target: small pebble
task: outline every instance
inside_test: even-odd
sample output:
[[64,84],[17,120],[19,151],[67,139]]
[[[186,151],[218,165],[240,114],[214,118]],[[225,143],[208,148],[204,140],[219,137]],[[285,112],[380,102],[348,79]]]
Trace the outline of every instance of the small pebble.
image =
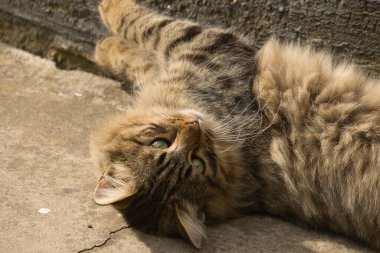
[[73,94],[78,97],[81,97],[82,95],[82,93],[76,92]]
[[41,208],[37,211],[42,214],[46,214],[50,212],[51,210],[48,208]]
[[67,194],[69,194],[73,192],[73,189],[71,188],[63,188],[63,192]]

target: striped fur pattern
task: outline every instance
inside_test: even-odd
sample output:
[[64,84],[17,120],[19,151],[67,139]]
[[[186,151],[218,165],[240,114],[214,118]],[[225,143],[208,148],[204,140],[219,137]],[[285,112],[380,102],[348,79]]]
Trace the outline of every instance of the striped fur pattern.
[[129,223],[145,231],[187,238],[199,249],[206,237],[204,225],[213,223],[246,213],[265,213],[278,216],[309,227],[324,229],[362,240],[380,249],[380,126],[380,84],[365,77],[351,65],[336,65],[326,53],[318,53],[309,48],[284,44],[271,40],[257,53],[247,39],[232,32],[215,28],[204,28],[192,22],[177,20],[157,14],[129,0],[103,0],[99,8],[103,22],[114,35],[98,43],[95,55],[98,64],[117,76],[134,80],[137,84],[135,100],[126,113],[113,118],[94,135],[91,142],[92,155],[102,174],[94,194],[95,201],[100,204],[112,204],[124,214]]

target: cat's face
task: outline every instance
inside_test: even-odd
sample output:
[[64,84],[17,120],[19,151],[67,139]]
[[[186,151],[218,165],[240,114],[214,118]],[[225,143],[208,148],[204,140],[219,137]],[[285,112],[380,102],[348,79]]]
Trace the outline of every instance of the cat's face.
[[92,140],[91,149],[93,157],[103,173],[95,190],[94,199],[99,204],[114,204],[125,216],[130,224],[147,231],[172,235],[180,235],[190,240],[198,249],[205,236],[203,225],[205,221],[211,221],[224,218],[233,212],[231,202],[234,197],[235,189],[230,185],[235,185],[240,176],[239,167],[239,157],[233,149],[226,150],[226,144],[223,139],[223,134],[212,130],[216,122],[206,119],[198,113],[186,111],[159,111],[153,112],[142,110],[138,111],[134,110],[123,116],[111,120],[109,125],[104,127]]

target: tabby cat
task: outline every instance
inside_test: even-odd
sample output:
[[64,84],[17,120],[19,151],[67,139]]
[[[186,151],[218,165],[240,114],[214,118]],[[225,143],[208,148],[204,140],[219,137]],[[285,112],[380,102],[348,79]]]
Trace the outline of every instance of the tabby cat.
[[115,117],[94,135],[91,142],[92,156],[103,173],[94,192],[94,200],[101,205],[112,204],[123,213],[130,224],[145,231],[188,238],[195,247],[200,248],[206,237],[205,224],[212,224],[241,214],[256,213],[273,215],[304,225],[334,232],[358,239],[380,250],[380,83],[365,76],[349,64],[334,62],[328,54],[292,44],[283,44],[273,39],[266,43],[261,50],[256,51],[247,39],[232,32],[214,28],[204,28],[192,22],[179,20],[157,14],[129,0],[103,0],[99,8],[102,20],[114,35],[98,43],[95,55],[98,63],[116,76],[133,79],[138,85],[135,100],[123,115]]

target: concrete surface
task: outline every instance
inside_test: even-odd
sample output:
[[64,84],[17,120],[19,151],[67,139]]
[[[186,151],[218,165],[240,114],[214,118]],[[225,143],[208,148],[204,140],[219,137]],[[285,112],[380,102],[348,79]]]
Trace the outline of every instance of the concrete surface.
[[[171,16],[190,19],[196,21],[201,24],[222,27],[230,27],[239,32],[250,36],[252,43],[259,48],[268,38],[274,35],[282,39],[309,43],[316,46],[329,49],[339,58],[349,58],[375,75],[380,76],[380,52],[379,48],[380,34],[380,0],[352,0],[316,1],[294,0],[290,1],[282,0],[138,0],[142,5]],[[91,64],[95,41],[109,34],[100,21],[97,6],[101,0],[72,0],[68,1],[56,0],[0,0],[0,41],[4,42],[56,61],[62,69],[80,69],[88,71],[97,71]]]
[[[0,43],[0,45],[0,228],[0,252],[134,252],[139,253],[154,252],[308,252],[375,252],[361,245],[340,237],[302,229],[280,220],[267,217],[248,217],[234,220],[208,229],[208,242],[201,251],[196,250],[182,240],[157,237],[141,233],[125,227],[126,223],[111,206],[98,206],[93,202],[91,197],[98,175],[89,158],[88,143],[91,131],[98,123],[109,115],[122,110],[131,98],[119,89],[119,83],[83,72],[57,70],[53,63]],[[49,208],[50,212],[43,214],[41,208]]]

